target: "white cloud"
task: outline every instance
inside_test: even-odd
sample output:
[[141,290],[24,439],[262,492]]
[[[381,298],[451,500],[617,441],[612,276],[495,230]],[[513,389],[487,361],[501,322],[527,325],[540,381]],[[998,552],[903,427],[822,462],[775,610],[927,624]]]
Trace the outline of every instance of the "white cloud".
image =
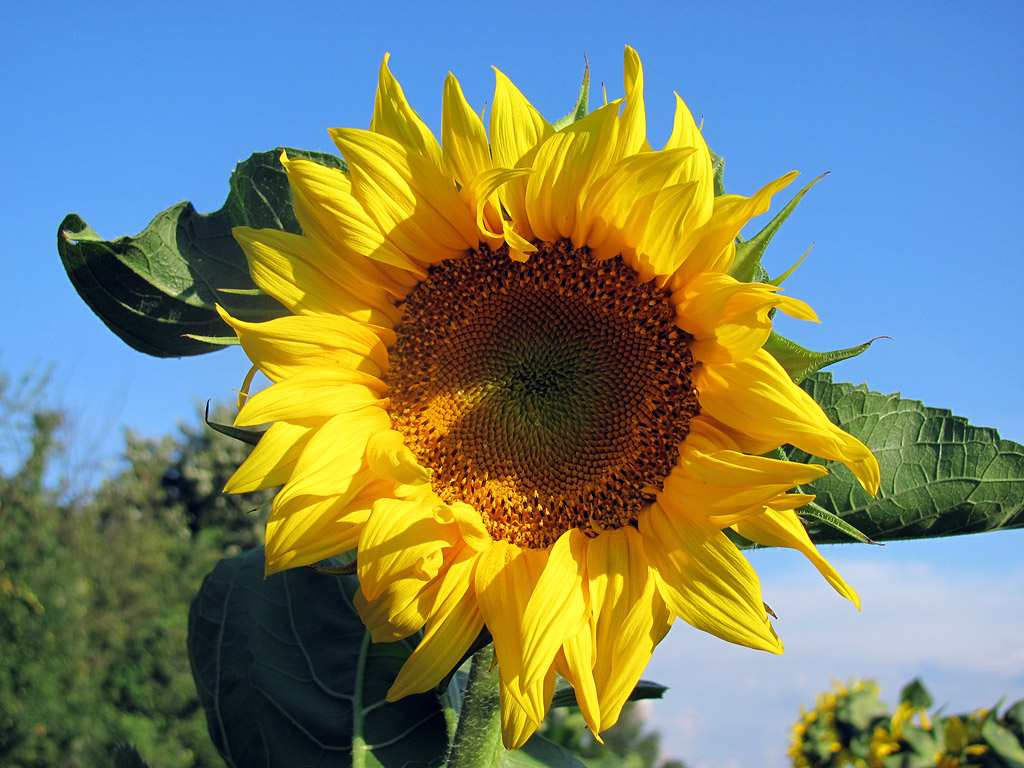
[[893,707],[902,685],[919,675],[937,700],[953,713],[993,705],[1004,695],[1009,702],[1024,696],[1024,568],[1014,556],[957,557],[955,544],[935,553],[910,545],[889,545],[883,550],[850,547],[832,548],[825,553],[861,596],[862,612],[836,595],[813,569],[791,552],[753,552],[750,557],[761,575],[765,598],[780,617],[775,626],[787,646],[781,657],[730,645],[680,623],[657,650],[645,676],[671,687],[664,701],[654,704],[651,721],[663,733],[663,750],[697,768],[785,768],[790,727],[802,705],[811,705],[817,693],[830,688],[832,681],[871,677],[881,684],[883,700]]

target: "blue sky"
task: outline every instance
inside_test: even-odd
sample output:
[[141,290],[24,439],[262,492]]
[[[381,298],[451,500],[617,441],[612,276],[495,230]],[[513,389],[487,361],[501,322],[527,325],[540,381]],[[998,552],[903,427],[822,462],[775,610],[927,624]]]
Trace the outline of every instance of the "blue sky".
[[[76,211],[103,237],[137,233],[160,210],[188,198],[203,212],[221,207],[234,162],[277,145],[333,151],[327,127],[368,125],[380,59],[386,51],[410,101],[430,125],[439,128],[442,80],[452,70],[477,108],[492,98],[494,64],[511,77],[545,115],[557,119],[571,107],[587,56],[598,95],[621,96],[622,46],[630,43],[643,57],[651,143],[668,138],[675,89],[704,121],[706,140],[725,159],[728,190],[747,195],[791,168],[808,179],[829,170],[776,238],[765,263],[776,274],[789,267],[814,241],[815,249],[785,288],[816,307],[821,326],[786,321],[779,329],[811,348],[843,347],[886,334],[866,355],[835,368],[836,377],[939,405],[1023,443],[1020,262],[1016,233],[1023,212],[1024,16],[1018,3],[643,3],[628,9],[621,3],[327,3],[179,3],[156,9],[128,3],[93,3],[88,10],[43,2],[12,6],[0,37],[0,87],[6,106],[0,130],[8,173],[0,192],[5,221],[0,290],[0,366],[12,375],[53,363],[55,400],[75,413],[75,446],[83,460],[114,453],[123,427],[157,435],[192,417],[196,400],[228,398],[247,367],[233,351],[187,360],[152,360],[128,349],[89,313],[62,272],[54,242],[63,215]],[[651,715],[668,730],[668,747],[695,766],[778,766],[796,708],[836,678],[879,675],[892,701],[904,681],[921,673],[956,710],[1024,694],[1023,572],[1017,561],[1024,537],[1013,532],[973,538],[829,550],[863,595],[862,614],[820,590],[813,570],[787,553],[753,554],[789,649],[782,661],[708,641],[680,626],[658,650],[651,671],[674,689]]]

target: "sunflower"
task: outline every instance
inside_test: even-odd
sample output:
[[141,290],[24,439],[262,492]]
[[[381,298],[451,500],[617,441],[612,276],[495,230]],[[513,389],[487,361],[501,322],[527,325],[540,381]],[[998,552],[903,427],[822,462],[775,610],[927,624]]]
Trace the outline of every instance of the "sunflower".
[[550,704],[557,672],[574,686],[583,715],[595,734],[613,725],[643,669],[676,618],[731,642],[780,654],[753,569],[723,530],[730,528],[756,542],[801,550],[840,594],[857,603],[857,595],[816,551],[794,511],[813,497],[789,491],[826,473],[821,465],[792,463],[763,456],[785,443],[847,465],[871,494],[879,487],[878,463],[863,444],[834,425],[765,349],[772,310],[815,321],[811,307],[767,284],[742,282],[729,275],[739,229],[797,176],[789,172],[751,196],[714,195],[712,157],[685,103],[677,96],[672,134],[660,152],[647,143],[641,59],[625,49],[625,96],[556,131],[499,70],[488,132],[451,74],[445,83],[440,144],[412,108],[383,60],[371,128],[331,130],[348,172],[282,155],[303,234],[236,228],[254,282],[292,313],[265,323],[247,323],[223,313],[252,362],[273,384],[245,401],[236,425],[271,425],[225,489],[237,493],[279,486],[265,536],[268,575],[358,548],[359,611],[375,642],[424,635],[388,692],[390,701],[432,688],[457,664],[484,628],[491,632],[499,671],[502,733],[507,748],[518,748],[536,731]]

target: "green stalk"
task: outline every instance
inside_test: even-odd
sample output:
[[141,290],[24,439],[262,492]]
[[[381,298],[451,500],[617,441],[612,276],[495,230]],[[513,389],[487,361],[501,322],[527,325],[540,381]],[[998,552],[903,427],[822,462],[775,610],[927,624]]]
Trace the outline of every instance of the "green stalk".
[[447,764],[448,768],[496,768],[505,751],[502,744],[500,718],[498,676],[497,668],[491,669],[494,659],[493,645],[488,645],[476,653],[473,657],[452,749]]

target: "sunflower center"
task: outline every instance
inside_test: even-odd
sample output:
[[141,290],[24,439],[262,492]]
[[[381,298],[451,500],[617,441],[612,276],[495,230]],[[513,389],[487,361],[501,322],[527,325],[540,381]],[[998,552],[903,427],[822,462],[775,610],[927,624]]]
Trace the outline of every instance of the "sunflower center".
[[640,511],[673,467],[699,405],[690,378],[693,363],[667,291],[643,282],[619,257],[598,262],[565,241],[540,244],[525,264],[512,261],[505,252],[478,251],[463,259],[442,262],[407,296],[388,375],[393,423],[422,464],[433,469],[434,490],[445,502],[468,502],[480,512],[492,536],[526,547],[546,547],[572,527],[591,534],[635,524]]

